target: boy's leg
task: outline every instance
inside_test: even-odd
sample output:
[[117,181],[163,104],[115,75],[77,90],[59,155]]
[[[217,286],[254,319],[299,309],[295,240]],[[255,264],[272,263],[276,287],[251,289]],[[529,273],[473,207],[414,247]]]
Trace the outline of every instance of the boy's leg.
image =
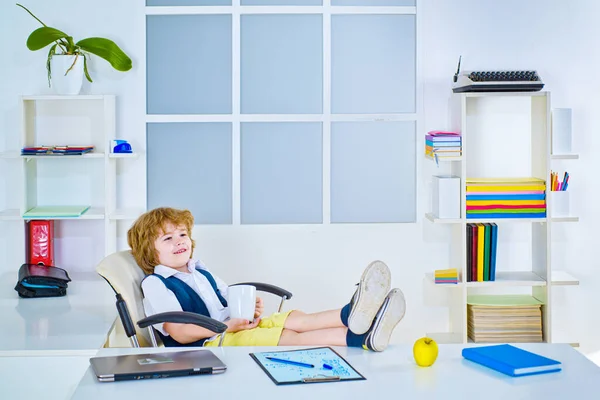
[[359,283],[350,303],[343,307],[345,308],[308,314],[294,310],[286,319],[284,328],[299,332],[339,327],[348,327],[350,331],[358,335],[363,334],[367,331],[390,289],[391,281],[391,274],[386,264],[380,261],[374,261],[367,266],[362,275]]
[[295,310],[290,313],[285,321],[284,328],[297,332],[305,332],[333,328],[340,328],[345,327],[341,319],[341,309],[337,309],[335,310],[331,310],[308,314],[298,310]]
[[339,327],[337,328],[332,328],[308,331],[309,332],[296,332],[288,329],[284,329],[280,337],[278,345],[283,346],[308,345],[337,346],[346,346],[347,344],[346,337],[348,329],[344,327]]

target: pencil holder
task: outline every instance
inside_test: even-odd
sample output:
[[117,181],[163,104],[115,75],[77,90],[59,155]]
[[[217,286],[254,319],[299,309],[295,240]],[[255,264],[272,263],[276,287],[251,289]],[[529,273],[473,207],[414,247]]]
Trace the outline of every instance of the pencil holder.
[[569,216],[570,214],[569,196],[570,192],[566,191],[551,191],[551,215],[555,217],[562,217]]

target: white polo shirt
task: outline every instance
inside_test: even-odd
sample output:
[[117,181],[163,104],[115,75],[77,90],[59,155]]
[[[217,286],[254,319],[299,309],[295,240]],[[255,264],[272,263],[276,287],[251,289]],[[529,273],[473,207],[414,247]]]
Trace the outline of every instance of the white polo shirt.
[[[163,265],[159,265],[154,268],[154,273],[166,278],[173,276],[187,284],[198,294],[205,304],[212,318],[222,322],[229,318],[229,309],[221,304],[216,294],[207,278],[194,269],[197,267],[210,272],[199,260],[190,260],[188,263],[188,269],[189,273],[183,273],[169,267]],[[169,289],[165,285],[158,277],[153,276],[149,276],[143,280],[141,287],[144,295],[143,303],[146,316],[154,315],[158,313],[174,311],[183,311],[181,306],[174,293]],[[227,300],[228,289],[228,285],[215,275],[211,273],[222,296]],[[161,323],[153,326],[163,334],[169,336]]]

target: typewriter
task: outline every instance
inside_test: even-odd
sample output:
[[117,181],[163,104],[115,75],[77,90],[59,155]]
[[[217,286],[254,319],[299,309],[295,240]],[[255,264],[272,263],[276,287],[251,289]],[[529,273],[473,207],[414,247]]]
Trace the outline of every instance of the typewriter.
[[527,92],[540,91],[544,86],[544,84],[536,71],[531,70],[517,71],[468,71],[460,72],[460,64],[461,60],[459,57],[458,69],[454,76],[452,88],[454,93],[467,92]]

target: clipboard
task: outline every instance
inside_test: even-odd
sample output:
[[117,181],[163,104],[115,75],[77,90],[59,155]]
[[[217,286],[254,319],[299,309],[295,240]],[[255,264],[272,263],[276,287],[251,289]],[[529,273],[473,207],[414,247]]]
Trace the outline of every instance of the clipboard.
[[[282,385],[347,381],[366,380],[366,378],[341,356],[334,350],[330,347],[317,347],[311,348],[283,351],[261,352],[251,353],[249,354],[276,385]],[[277,361],[270,360],[266,357],[272,357],[280,360],[284,360],[312,365],[314,367],[299,366]],[[330,369],[323,367],[324,364],[333,367]]]

